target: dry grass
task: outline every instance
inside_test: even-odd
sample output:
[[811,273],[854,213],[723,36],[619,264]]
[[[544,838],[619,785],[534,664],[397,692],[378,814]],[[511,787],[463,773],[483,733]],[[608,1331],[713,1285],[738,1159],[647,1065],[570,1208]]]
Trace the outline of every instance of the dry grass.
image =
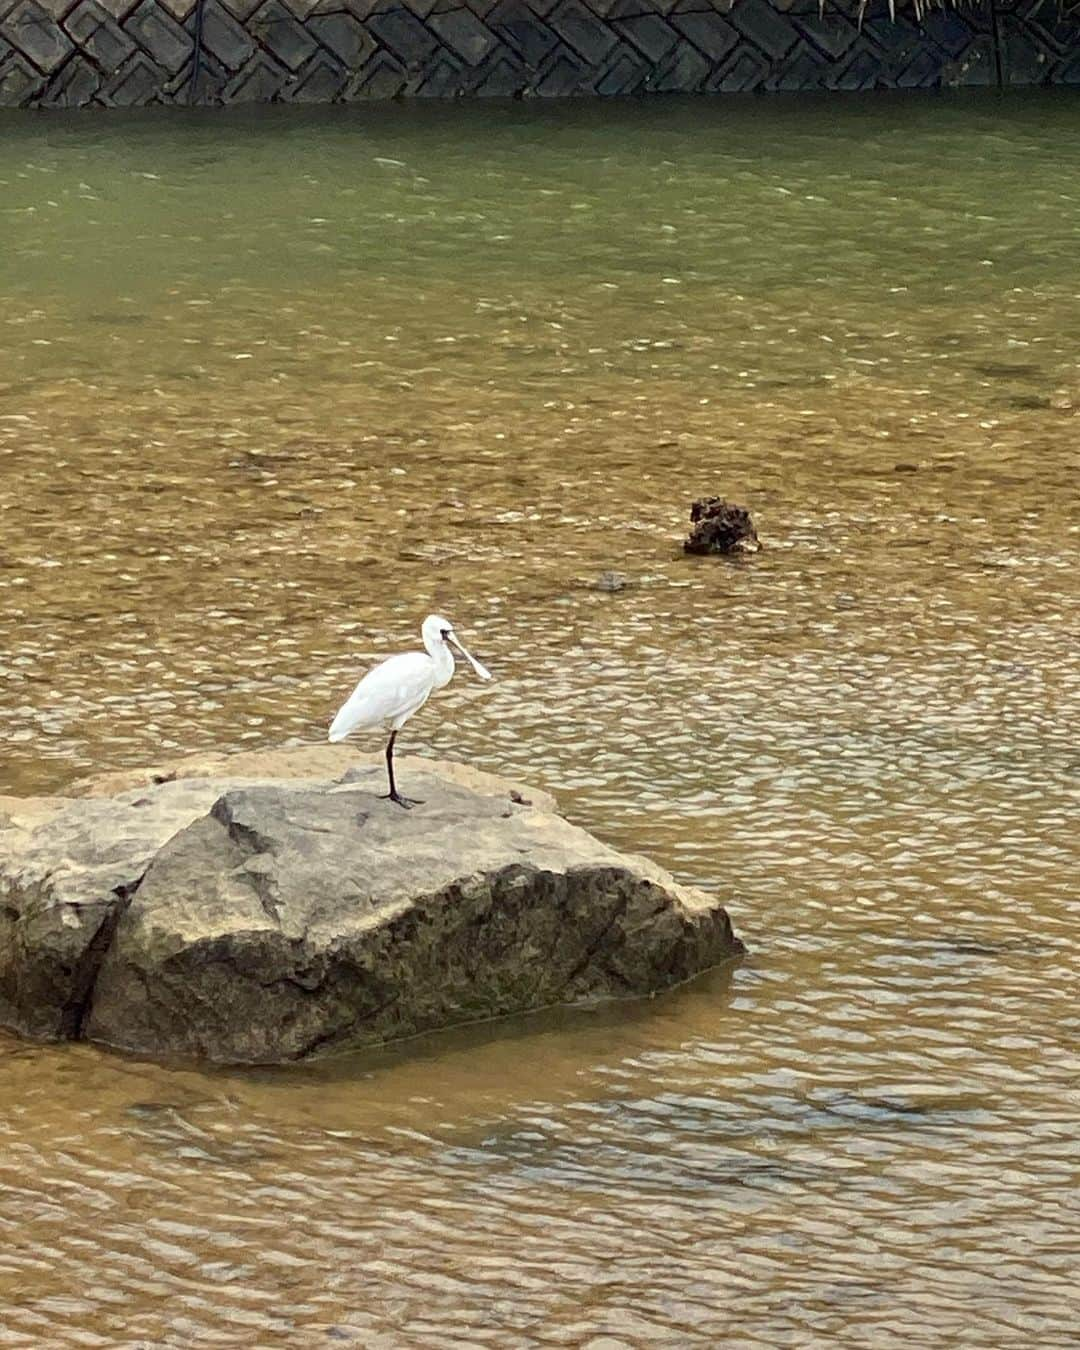
[[[898,0],[888,0],[889,16],[895,21],[898,9],[912,11],[916,21],[921,22],[925,16],[935,9],[977,10],[988,7],[989,0]],[[1080,19],[1080,0],[1044,0],[1039,8],[1051,13],[1056,13],[1057,17]],[[861,26],[871,0],[858,0],[857,19]],[[829,6],[830,0],[820,0],[820,10],[823,16]]]
[[[958,9],[979,7],[986,0],[908,0],[917,22],[921,22],[924,17],[935,8],[944,9],[949,7]],[[857,15],[860,27],[869,4],[869,0],[860,0]],[[897,0],[887,0],[891,19],[895,22],[897,9]],[[821,11],[823,15],[826,8],[826,0],[821,0]],[[909,7],[902,3],[901,7]]]

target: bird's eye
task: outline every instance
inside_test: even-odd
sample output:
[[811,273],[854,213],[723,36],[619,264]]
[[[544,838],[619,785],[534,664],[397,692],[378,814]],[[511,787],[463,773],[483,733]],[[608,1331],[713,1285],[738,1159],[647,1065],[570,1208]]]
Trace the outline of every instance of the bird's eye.
[[445,641],[449,639],[451,635],[452,630],[448,629],[443,629],[441,632],[442,639]]

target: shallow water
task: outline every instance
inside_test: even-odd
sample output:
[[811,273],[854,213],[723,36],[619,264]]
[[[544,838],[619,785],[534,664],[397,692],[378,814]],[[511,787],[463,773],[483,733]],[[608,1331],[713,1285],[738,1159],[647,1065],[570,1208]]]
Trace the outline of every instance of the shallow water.
[[[489,689],[463,674],[407,729],[405,747],[520,773],[555,791],[571,818],[725,896],[750,957],[653,1003],[522,1019],[290,1072],[203,1073],[0,1039],[0,1345],[525,1346],[856,1345],[1066,1346],[1077,1337],[1078,1111],[1075,792],[1078,772],[1077,442],[1080,429],[1080,102],[1034,95],[1021,98],[844,99],[32,117],[0,120],[0,792],[53,791],[83,773],[192,749],[314,741],[367,661],[410,644],[426,611],[445,609],[498,679]],[[749,504],[766,549],[743,563],[684,559],[678,547],[689,499],[711,491]],[[593,588],[606,569],[626,574],[622,591]]]

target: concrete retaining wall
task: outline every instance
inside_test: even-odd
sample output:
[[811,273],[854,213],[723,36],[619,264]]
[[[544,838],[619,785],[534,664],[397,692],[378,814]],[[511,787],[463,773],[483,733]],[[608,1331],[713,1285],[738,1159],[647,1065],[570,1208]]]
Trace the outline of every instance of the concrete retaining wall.
[[1056,0],[1002,0],[975,9],[935,11],[920,26],[902,15],[892,23],[884,0],[873,0],[860,27],[853,10],[820,12],[815,0],[570,0],[0,0],[0,107],[134,106],[159,103],[326,102],[403,97],[629,95],[653,92],[705,93],[1080,83],[1080,19],[1062,17]]

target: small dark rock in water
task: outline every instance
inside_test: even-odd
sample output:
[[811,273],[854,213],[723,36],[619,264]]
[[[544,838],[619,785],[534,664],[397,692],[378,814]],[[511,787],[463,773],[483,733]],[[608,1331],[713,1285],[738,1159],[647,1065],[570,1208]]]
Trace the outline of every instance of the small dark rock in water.
[[596,590],[614,593],[627,588],[630,584],[629,580],[624,574],[613,571],[605,571],[598,576],[594,584]]
[[637,588],[641,583],[623,573],[611,570],[606,570],[594,576],[580,576],[575,579],[575,585],[584,589],[611,594],[615,594],[625,590]]
[[693,528],[683,544],[684,552],[691,554],[717,554],[726,555],[742,552],[756,552],[761,546],[749,513],[745,508],[720,498],[711,497],[697,500],[691,506],[690,517]]

